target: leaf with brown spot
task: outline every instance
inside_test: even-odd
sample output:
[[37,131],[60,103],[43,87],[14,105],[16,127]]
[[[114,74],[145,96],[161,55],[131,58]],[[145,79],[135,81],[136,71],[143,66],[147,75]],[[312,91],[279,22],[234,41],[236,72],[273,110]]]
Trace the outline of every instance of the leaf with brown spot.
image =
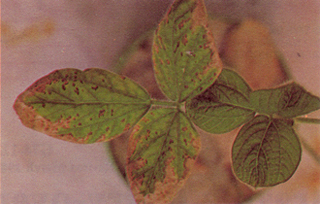
[[215,46],[213,36],[211,32],[208,28],[207,14],[203,0],[186,0],[184,1],[175,1],[165,16],[160,23],[155,33],[152,51],[153,53],[153,61],[156,79],[161,89],[167,97],[174,101],[182,102],[199,94],[215,82],[222,69],[222,64]]
[[189,120],[184,113],[177,109],[156,109],[152,110],[144,116],[134,128],[129,140],[127,155],[127,173],[133,195],[138,203],[166,203],[171,201],[179,190],[184,184],[190,173],[190,171],[199,153],[200,147],[200,139],[198,134]]
[[91,143],[101,141],[107,141],[127,130],[138,122],[149,109],[151,105],[150,98],[147,92],[137,84],[131,80],[106,70],[98,69],[88,69],[84,71],[73,69],[62,69],[53,72],[37,81],[21,94],[18,97],[15,102],[14,107],[22,122],[26,126],[54,137],[65,140],[80,143]]

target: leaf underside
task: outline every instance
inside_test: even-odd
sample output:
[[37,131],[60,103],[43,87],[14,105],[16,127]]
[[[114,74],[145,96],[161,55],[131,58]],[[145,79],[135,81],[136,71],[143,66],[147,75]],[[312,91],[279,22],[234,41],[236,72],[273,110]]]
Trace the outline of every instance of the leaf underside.
[[176,109],[154,109],[147,113],[134,128],[129,140],[127,155],[127,175],[132,191],[137,203],[166,203],[171,201],[175,195],[184,184],[190,173],[190,169],[193,165],[200,149],[200,139],[196,131],[184,113]]
[[83,71],[69,68],[55,71],[37,81],[19,96],[15,102],[14,107],[22,122],[26,126],[54,137],[65,140],[80,143],[90,143],[109,140],[127,130],[139,121],[150,107],[150,98],[147,92],[132,80],[108,71],[94,68]]
[[202,92],[214,82],[218,76],[222,68],[222,64],[216,48],[214,44],[214,39],[212,34],[208,28],[207,15],[203,0],[186,0],[182,1],[175,1],[165,16],[161,21],[155,33],[152,51],[155,76],[160,88],[168,98],[174,101],[182,102],[197,95]]
[[232,158],[234,171],[237,177],[242,181],[254,187],[264,187],[273,186],[286,181],[293,175],[299,164],[301,157],[301,148],[299,140],[293,129],[285,120],[279,119],[272,119],[266,116],[256,116],[254,119],[242,127],[233,145],[232,152]]
[[187,113],[194,123],[202,129],[208,132],[218,134],[228,132],[238,127],[253,118],[255,113],[250,106],[249,100],[251,89],[240,76],[231,70],[223,69],[215,83],[204,92],[186,103],[186,107]]

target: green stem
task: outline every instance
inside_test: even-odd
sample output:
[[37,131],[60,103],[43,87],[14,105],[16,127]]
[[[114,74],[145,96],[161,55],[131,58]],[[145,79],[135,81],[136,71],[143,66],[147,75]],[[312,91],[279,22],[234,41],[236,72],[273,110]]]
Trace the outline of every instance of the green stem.
[[294,118],[294,121],[298,123],[302,123],[313,124],[320,124],[320,119],[315,118],[311,118],[297,117],[299,118]]

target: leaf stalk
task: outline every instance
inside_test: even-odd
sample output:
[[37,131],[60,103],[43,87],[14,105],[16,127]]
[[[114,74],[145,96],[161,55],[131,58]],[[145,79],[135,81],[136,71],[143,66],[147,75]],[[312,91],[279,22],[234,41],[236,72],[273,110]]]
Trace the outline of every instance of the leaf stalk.
[[173,107],[176,108],[180,106],[180,103],[175,101],[166,101],[154,99],[152,99],[151,102],[152,105],[157,106]]
[[295,118],[294,120],[296,123],[300,123],[315,124],[320,124],[320,119],[314,118],[298,117],[299,118]]

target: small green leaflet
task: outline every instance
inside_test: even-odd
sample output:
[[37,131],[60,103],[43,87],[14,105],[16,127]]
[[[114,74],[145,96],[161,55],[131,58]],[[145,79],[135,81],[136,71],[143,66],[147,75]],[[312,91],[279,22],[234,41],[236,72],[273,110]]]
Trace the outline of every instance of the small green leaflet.
[[187,113],[194,123],[202,129],[211,133],[216,133],[216,134],[228,132],[247,122],[253,118],[255,113],[250,106],[250,101],[249,101],[251,89],[241,77],[235,72],[224,68],[215,83],[204,92],[191,100],[187,101],[186,106]]
[[232,152],[232,158],[234,171],[237,177],[242,181],[254,187],[264,187],[273,186],[286,181],[293,175],[297,168],[301,158],[301,148],[299,140],[291,125],[285,119],[272,119],[266,116],[257,116],[242,127],[233,145]]
[[184,184],[188,176],[198,154],[200,149],[200,139],[198,134],[189,120],[184,113],[177,109],[163,108],[149,111],[138,123],[134,128],[129,140],[127,155],[128,155],[127,164],[127,175],[132,191],[137,203],[169,203]]
[[306,114],[319,109],[320,107],[320,99],[317,97],[309,93],[299,85],[293,82],[275,89],[263,90],[259,90],[252,92],[250,99],[252,105],[255,110],[260,113],[269,114],[267,115],[277,114],[281,116],[286,118],[290,118]]
[[141,87],[130,79],[105,70],[93,68],[84,71],[73,69],[63,69],[55,71],[37,81],[21,94],[19,96],[15,102],[14,107],[22,122],[26,126],[54,137],[65,140],[80,143],[90,143],[109,140],[127,130],[138,122],[149,109],[151,105],[151,101],[147,92]]
[[155,76],[160,88],[168,98],[174,101],[182,102],[197,95],[202,92],[214,82],[220,73],[222,68],[222,63],[218,55],[218,52],[215,46],[213,36],[211,32],[208,28],[207,15],[205,6],[203,0],[176,0],[173,4],[165,16],[161,21],[155,33],[152,51]]

